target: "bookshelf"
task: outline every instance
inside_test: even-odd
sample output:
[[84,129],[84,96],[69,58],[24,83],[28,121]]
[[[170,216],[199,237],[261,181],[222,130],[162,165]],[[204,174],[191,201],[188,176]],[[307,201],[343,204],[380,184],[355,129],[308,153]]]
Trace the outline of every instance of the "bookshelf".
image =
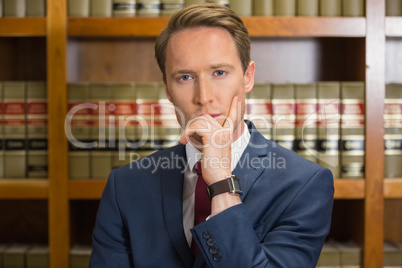
[[[5,206],[5,201],[17,202],[19,207],[27,208],[29,199],[38,199],[40,209],[47,205],[47,233],[45,238],[51,247],[50,264],[52,268],[69,268],[69,250],[72,242],[89,241],[93,221],[96,208],[106,181],[98,180],[68,180],[68,146],[64,131],[64,120],[67,110],[67,82],[92,81],[135,81],[136,77],[129,77],[136,70],[143,70],[139,74],[149,81],[157,81],[160,77],[153,56],[153,40],[166,24],[168,18],[67,18],[66,0],[47,0],[47,18],[0,18],[0,46],[12,47],[16,37],[45,38],[45,62],[40,74],[35,75],[48,81],[49,136],[49,163],[48,180],[23,179],[19,180],[0,179],[0,206]],[[324,48],[324,52],[312,50],[308,53],[320,60],[325,70],[316,76],[322,80],[337,79],[366,81],[366,167],[364,179],[346,180],[338,177],[335,181],[335,194],[337,213],[335,217],[342,216],[342,209],[348,209],[347,216],[351,222],[358,222],[346,228],[335,218],[330,235],[336,236],[340,233],[356,240],[364,250],[362,263],[366,268],[382,267],[382,245],[385,237],[402,242],[400,227],[402,223],[401,217],[395,217],[394,211],[402,209],[402,178],[384,180],[383,111],[385,84],[385,47],[387,37],[397,38],[402,36],[402,18],[393,17],[385,18],[384,0],[366,0],[366,17],[356,18],[335,17],[331,18],[319,17],[315,18],[297,17],[292,18],[276,17],[245,17],[244,21],[250,32],[253,43],[258,43],[257,50],[263,48],[265,44],[279,42],[291,47],[295,43],[296,51],[304,51],[303,46]],[[141,66],[133,67],[125,63],[116,69],[130,69],[122,77],[110,72],[105,74],[92,63],[90,56],[122,48],[127,42],[135,43],[139,48]],[[80,62],[69,62],[69,57],[77,57],[74,45],[91,55]],[[87,70],[90,66],[94,67],[86,74],[75,76],[69,73],[73,67]],[[21,80],[21,74],[2,75],[1,79]],[[104,66],[115,67],[116,62],[105,57]],[[350,76],[336,69],[346,64]],[[0,73],[8,69],[7,63],[0,63]],[[286,66],[293,63],[292,59],[285,58],[282,65]],[[350,52],[343,60],[339,50]],[[91,48],[98,46],[102,46],[97,51]],[[278,66],[267,67],[262,63],[263,68],[274,68]],[[317,73],[317,69],[312,68],[311,73]],[[299,40],[304,43],[298,47]],[[83,221],[87,222],[81,230]]]

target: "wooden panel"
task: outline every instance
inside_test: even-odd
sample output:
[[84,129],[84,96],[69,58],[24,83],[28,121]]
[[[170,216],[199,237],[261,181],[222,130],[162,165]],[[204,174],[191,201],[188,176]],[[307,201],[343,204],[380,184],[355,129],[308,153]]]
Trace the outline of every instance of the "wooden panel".
[[0,36],[46,36],[46,18],[0,18]]
[[402,212],[401,214],[402,208],[402,199],[385,199],[384,218],[384,239],[390,241],[398,242],[402,242]]
[[64,131],[64,121],[67,110],[66,67],[66,45],[67,39],[66,28],[67,0],[49,0],[47,4],[48,23],[47,24],[47,33],[48,99],[49,119],[48,117],[49,167],[50,193],[49,196],[49,227],[50,265],[51,268],[69,268],[69,261],[70,237],[68,189],[68,155],[67,140]]
[[393,178],[391,179],[385,179],[384,182],[384,197],[387,198],[402,198],[402,178]]
[[[249,30],[250,36],[254,37],[305,36],[319,36],[326,37],[330,36],[349,37],[365,37],[365,18],[361,17],[357,18],[328,18],[324,17],[320,18],[296,17],[244,17],[243,20],[246,26]],[[154,37],[158,35],[166,25],[168,18],[164,17],[158,18],[68,18],[68,36],[101,36],[105,37],[122,36],[131,36]]]
[[334,196],[335,199],[363,199],[365,196],[365,180],[363,179],[358,179],[354,180],[350,179],[335,179],[334,182],[335,191]]
[[0,179],[0,199],[47,199],[48,195],[49,182],[45,179]]
[[72,199],[84,200],[89,199],[100,199],[102,195],[103,190],[106,184],[106,180],[70,180],[69,183],[69,198]]
[[402,17],[387,17],[385,20],[385,32],[386,36],[391,37],[402,37]]
[[383,137],[384,133],[383,122],[383,116],[385,89],[385,40],[384,27],[385,1],[381,0],[367,0],[367,8],[366,12],[367,16],[366,53],[366,163],[365,167],[366,181],[366,188],[364,222],[364,267],[369,268],[382,267],[383,263],[383,215],[384,211],[383,188],[384,160],[384,148]]

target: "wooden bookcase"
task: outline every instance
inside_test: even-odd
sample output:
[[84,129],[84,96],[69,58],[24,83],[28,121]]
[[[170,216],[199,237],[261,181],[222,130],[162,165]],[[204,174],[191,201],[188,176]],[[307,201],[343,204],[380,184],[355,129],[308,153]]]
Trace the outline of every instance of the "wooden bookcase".
[[[156,81],[161,78],[153,56],[153,40],[166,24],[168,18],[67,18],[66,0],[47,0],[47,18],[0,18],[0,47],[11,49],[14,43],[39,43],[31,40],[40,39],[46,55],[41,56],[45,66],[39,69],[40,74],[30,71],[17,70],[7,76],[1,73],[8,71],[8,64],[0,63],[0,79],[27,80],[33,77],[46,79],[48,84],[49,136],[49,180],[12,179],[0,179],[0,207],[12,202],[14,207],[30,209],[31,203],[39,202],[36,206],[43,217],[47,217],[47,233],[44,238],[50,245],[50,263],[52,268],[69,268],[69,251],[71,244],[90,241],[97,206],[106,181],[96,180],[71,181],[68,177],[68,146],[64,131],[64,119],[67,112],[67,83],[81,81],[98,82],[144,81]],[[402,210],[402,178],[384,179],[383,111],[386,77],[386,45],[389,37],[396,41],[402,51],[402,42],[398,41],[402,34],[402,17],[385,18],[385,0],[366,0],[366,17],[355,18],[257,17],[245,17],[244,21],[252,37],[252,57],[257,60],[256,82],[264,82],[265,74],[284,69],[290,69],[286,76],[270,82],[302,82],[306,79],[348,81],[366,81],[366,175],[364,179],[346,180],[338,177],[335,181],[335,202],[333,224],[330,237],[353,239],[363,248],[363,267],[382,267],[382,247],[384,239],[402,242],[402,217],[396,212]],[[299,68],[292,67],[307,65],[307,75],[298,73]],[[35,47],[21,48],[26,53],[37,54]],[[113,56],[95,57],[106,52],[110,52]],[[9,55],[5,57],[12,62],[17,56]],[[311,60],[316,63],[298,62],[303,59]],[[134,60],[119,62],[124,57]],[[279,51],[277,56],[271,55],[272,51]],[[11,224],[0,223],[0,228]],[[293,53],[287,53],[287,49],[291,49]],[[26,64],[19,59],[18,64]],[[12,238],[14,230],[9,230]]]

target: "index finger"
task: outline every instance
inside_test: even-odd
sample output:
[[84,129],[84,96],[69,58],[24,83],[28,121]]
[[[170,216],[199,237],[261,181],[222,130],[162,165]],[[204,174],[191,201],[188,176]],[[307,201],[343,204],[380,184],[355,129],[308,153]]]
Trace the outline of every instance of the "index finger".
[[227,127],[231,126],[233,127],[235,122],[236,122],[238,111],[238,97],[236,96],[234,96],[231,103],[229,110],[228,115],[224,122],[223,127]]

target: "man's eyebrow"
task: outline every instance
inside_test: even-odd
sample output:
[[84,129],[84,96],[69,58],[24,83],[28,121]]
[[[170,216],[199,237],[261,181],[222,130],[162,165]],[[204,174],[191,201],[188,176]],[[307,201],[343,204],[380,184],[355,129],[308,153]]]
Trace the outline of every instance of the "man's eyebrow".
[[211,65],[211,68],[214,69],[218,69],[224,67],[233,69],[236,67],[232,64],[226,63],[222,63],[220,64],[215,64]]
[[173,71],[171,75],[171,77],[173,77],[177,75],[178,74],[184,74],[193,73],[193,71],[189,69],[178,69],[180,70]]

